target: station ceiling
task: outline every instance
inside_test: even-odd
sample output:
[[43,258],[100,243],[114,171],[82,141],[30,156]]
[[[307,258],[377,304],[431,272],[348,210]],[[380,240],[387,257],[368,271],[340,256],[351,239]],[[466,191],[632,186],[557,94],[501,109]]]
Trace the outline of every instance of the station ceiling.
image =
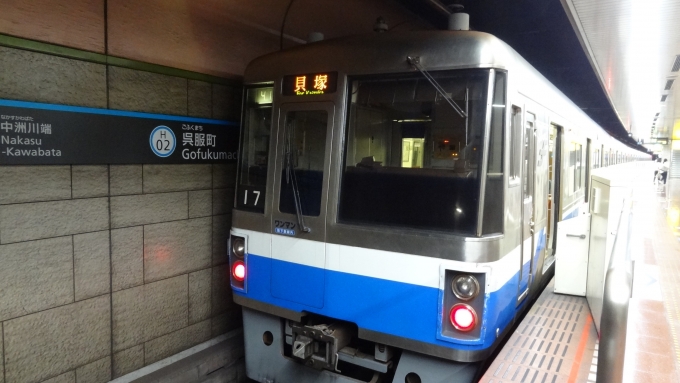
[[678,76],[680,67],[680,0],[562,0],[565,9],[598,76],[602,85],[624,124],[631,129],[633,136],[641,138],[648,142],[649,137],[672,138],[676,129],[676,138],[680,139],[680,88]]
[[493,0],[396,0],[413,11],[441,27],[444,21],[437,21],[444,13],[435,6],[424,12],[423,4],[441,3],[446,6],[455,3],[464,5],[471,18],[472,29],[489,32],[506,41],[598,123],[614,135],[630,144],[654,142],[656,138],[672,138],[674,129],[680,140],[680,84],[676,84],[680,57],[680,0],[529,0],[515,1]]
[[[614,136],[633,146],[637,144],[638,135],[629,136],[631,125],[623,123],[628,119],[615,109],[589,59],[581,44],[580,35],[576,33],[569,16],[560,0],[528,0],[516,1],[494,0],[441,0],[436,2],[448,6],[454,3],[464,5],[466,12],[470,14],[470,29],[488,32],[500,38],[512,47],[595,121]],[[395,0],[440,28],[445,26],[446,18],[445,14],[432,5],[436,1],[424,0]],[[427,14],[423,11],[430,4]]]

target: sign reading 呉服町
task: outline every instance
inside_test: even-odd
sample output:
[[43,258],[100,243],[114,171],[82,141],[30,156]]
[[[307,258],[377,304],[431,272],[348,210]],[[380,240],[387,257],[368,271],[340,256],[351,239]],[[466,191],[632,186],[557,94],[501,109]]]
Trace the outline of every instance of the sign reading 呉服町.
[[237,157],[239,133],[238,123],[229,121],[112,110],[6,100],[0,100],[0,165],[21,164],[25,165],[54,164],[115,164],[138,163],[176,164],[181,163],[224,163],[235,162]]

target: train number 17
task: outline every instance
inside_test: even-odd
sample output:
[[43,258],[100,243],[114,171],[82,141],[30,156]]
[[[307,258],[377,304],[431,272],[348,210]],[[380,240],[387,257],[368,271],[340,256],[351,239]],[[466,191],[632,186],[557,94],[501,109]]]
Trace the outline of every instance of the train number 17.
[[[253,204],[254,205],[256,206],[259,200],[261,191],[253,190],[252,193],[255,194],[255,200]],[[249,192],[246,188],[244,195],[244,199],[243,204],[246,205],[248,204],[248,196]]]

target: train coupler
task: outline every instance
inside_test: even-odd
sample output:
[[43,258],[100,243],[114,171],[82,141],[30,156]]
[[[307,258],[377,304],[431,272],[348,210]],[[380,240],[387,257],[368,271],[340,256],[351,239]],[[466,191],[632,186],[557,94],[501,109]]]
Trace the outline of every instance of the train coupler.
[[338,351],[347,346],[355,335],[355,331],[352,325],[343,323],[339,323],[311,325],[305,325],[289,321],[292,334],[292,356],[302,361],[307,365],[316,369],[325,369],[333,371],[340,372],[337,367],[338,360]]

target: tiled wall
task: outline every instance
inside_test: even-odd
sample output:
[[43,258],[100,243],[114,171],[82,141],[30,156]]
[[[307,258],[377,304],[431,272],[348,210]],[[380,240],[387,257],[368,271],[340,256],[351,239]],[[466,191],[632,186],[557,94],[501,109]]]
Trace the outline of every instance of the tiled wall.
[[[240,326],[240,309],[231,301],[226,253],[236,165],[213,164],[201,165],[98,165],[88,166],[0,166],[0,383],[63,382],[104,382],[164,358]],[[240,88],[91,63],[10,48],[0,47],[0,98],[237,120],[240,106]]]
[[306,39],[309,33],[315,31],[324,33],[327,39],[359,33],[371,33],[377,16],[383,17],[400,30],[432,28],[391,0],[298,0],[289,8],[289,1],[275,0],[246,1],[240,0],[118,0],[114,1],[96,0],[1,0],[0,5],[0,33],[151,63],[223,77],[242,75],[246,66],[252,59],[280,49],[280,28],[286,14],[284,47],[296,46]]

